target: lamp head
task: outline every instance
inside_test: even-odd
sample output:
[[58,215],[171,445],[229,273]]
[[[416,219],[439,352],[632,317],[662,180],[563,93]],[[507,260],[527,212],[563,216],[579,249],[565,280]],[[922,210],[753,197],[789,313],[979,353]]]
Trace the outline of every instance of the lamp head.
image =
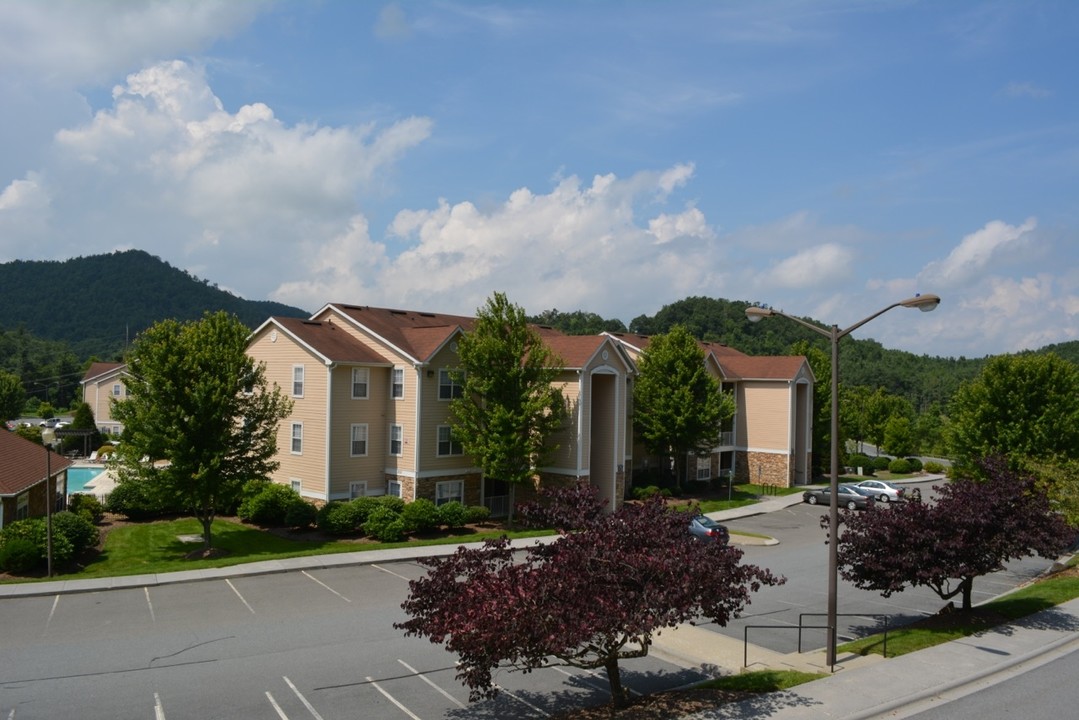
[[754,323],[758,322],[763,318],[772,316],[776,313],[771,309],[757,306],[751,306],[746,308],[746,315],[749,320]]
[[928,312],[934,310],[939,305],[941,301],[940,297],[934,294],[917,294],[913,297],[899,302],[903,307],[916,308],[923,312]]

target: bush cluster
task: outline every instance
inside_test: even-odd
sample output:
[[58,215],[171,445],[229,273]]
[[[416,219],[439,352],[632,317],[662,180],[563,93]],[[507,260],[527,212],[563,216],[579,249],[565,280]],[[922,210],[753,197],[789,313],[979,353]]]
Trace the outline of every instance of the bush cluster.
[[177,504],[171,503],[162,498],[159,493],[153,493],[144,480],[130,479],[119,483],[111,492],[106,503],[107,512],[122,515],[133,521],[141,521],[179,512],[183,509]]
[[[0,530],[0,568],[7,572],[18,573],[27,572],[46,563],[48,548],[48,532],[46,518],[35,517],[12,522]],[[52,515],[53,530],[52,553],[54,564],[64,564],[87,548],[98,545],[99,531],[86,516],[68,511],[62,511]]]
[[848,457],[847,462],[848,466],[856,470],[861,467],[863,475],[873,475],[875,469],[873,459],[863,454],[853,454]]
[[894,474],[910,474],[912,471],[910,462],[904,458],[897,458],[889,462],[888,471]]
[[101,502],[94,495],[78,493],[71,496],[68,502],[68,510],[76,514],[82,515],[91,521],[95,525],[99,523],[103,520],[105,509]]
[[633,495],[636,500],[644,500],[657,495],[664,497],[671,497],[673,492],[668,488],[661,488],[655,485],[651,485],[643,487],[637,487],[633,488]]
[[944,467],[941,463],[934,461],[929,461],[924,464],[924,469],[927,473],[934,474],[939,474],[944,472]]
[[291,487],[277,483],[262,481],[251,481],[245,486],[243,498],[240,503],[237,512],[241,520],[266,527],[306,527],[313,524],[317,516],[316,508]]
[[407,534],[430,532],[444,527],[454,529],[485,520],[489,517],[489,509],[483,506],[465,506],[458,502],[449,502],[437,507],[431,500],[422,498],[407,504],[399,498],[393,496],[358,497],[350,501],[333,501],[318,510],[317,527],[328,533],[344,535],[362,533],[383,542],[398,542],[403,540]]

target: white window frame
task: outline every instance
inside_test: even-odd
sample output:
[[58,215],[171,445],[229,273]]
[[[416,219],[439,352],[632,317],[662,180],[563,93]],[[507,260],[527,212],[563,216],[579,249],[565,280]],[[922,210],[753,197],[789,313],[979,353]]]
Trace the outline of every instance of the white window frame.
[[303,449],[303,422],[291,422],[290,451],[292,455],[302,455]]
[[387,495],[393,496],[398,498],[402,497],[402,489],[400,481],[394,480],[389,480],[387,483]]
[[14,520],[19,520],[26,519],[29,515],[29,492],[25,492],[17,496],[17,504],[15,516]]
[[290,488],[299,494],[302,490],[302,481],[299,479],[294,478],[290,479]]
[[292,397],[300,398],[304,398],[305,382],[305,369],[303,364],[293,366],[292,383]]
[[363,497],[367,495],[367,481],[349,481],[349,499],[355,499],[359,497]]
[[392,456],[402,456],[404,440],[403,426],[398,424],[390,424],[389,441],[389,454]]
[[[368,454],[368,446],[369,432],[367,423],[356,423],[350,425],[350,457],[366,457]],[[362,443],[362,451],[357,453],[357,443]]]
[[[452,429],[450,425],[439,425],[437,429],[436,455],[439,457],[447,457],[464,455],[463,448],[460,442],[453,438]],[[443,444],[447,445],[447,451],[443,453]]]
[[120,397],[122,394],[122,386],[119,382],[112,385],[112,397]]
[[391,369],[391,399],[404,399],[404,368],[395,367]]
[[[365,367],[353,367],[351,374],[351,395],[352,399],[368,399],[370,391],[370,369]],[[359,385],[363,388],[359,393],[357,390]]]
[[696,480],[701,481],[710,480],[712,476],[711,473],[711,455],[706,455],[704,456],[697,456],[696,461]]
[[456,382],[453,376],[456,374],[461,374],[460,380],[464,382],[463,371],[446,369],[439,369],[439,388],[438,399],[441,401],[450,401],[463,395],[463,385]]
[[436,506],[444,504],[455,500],[464,505],[464,484],[462,480],[453,480],[451,481],[444,481],[436,483],[435,492],[435,500]]

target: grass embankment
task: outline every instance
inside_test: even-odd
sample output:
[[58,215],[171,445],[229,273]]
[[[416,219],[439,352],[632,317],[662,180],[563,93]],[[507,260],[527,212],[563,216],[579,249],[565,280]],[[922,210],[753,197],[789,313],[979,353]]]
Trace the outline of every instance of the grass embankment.
[[728,497],[708,497],[698,501],[702,513],[708,513],[751,505],[769,497],[804,493],[804,487],[793,487],[787,488],[749,484],[738,484],[733,487]]
[[801,684],[826,677],[827,673],[810,673],[792,670],[760,670],[731,675],[713,679],[695,686],[695,688],[721,690],[732,692],[760,694],[785,690]]
[[[1013,621],[1079,597],[1079,574],[1075,570],[1079,557],[1075,557],[1067,564],[1070,569],[1051,575],[1006,595],[973,608],[970,613],[957,612],[935,616],[889,631],[887,641],[887,657],[895,657],[975,634],[993,626]],[[878,634],[838,646],[838,651],[863,655],[884,653],[884,635]]]

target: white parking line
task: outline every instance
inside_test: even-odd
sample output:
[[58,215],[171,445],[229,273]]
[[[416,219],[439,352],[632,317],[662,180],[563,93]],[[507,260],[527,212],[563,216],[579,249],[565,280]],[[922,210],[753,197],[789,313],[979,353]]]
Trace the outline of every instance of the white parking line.
[[277,713],[281,720],[289,720],[287,716],[275,700],[270,692],[266,691],[265,693],[270,703]]
[[531,709],[545,717],[550,717],[549,713],[500,686],[494,683],[493,686],[506,695],[511,698],[526,705]]
[[60,594],[56,595],[48,616],[44,632],[47,633],[52,620],[60,598]]
[[[589,682],[590,685],[602,689],[608,689],[610,685],[609,681],[598,673],[590,670],[579,668],[580,674],[570,672],[560,667],[552,666],[552,669],[569,677],[574,678],[585,676],[597,682]],[[639,696],[642,694],[624,683],[623,688],[633,695]]]
[[422,720],[418,717],[386,691],[375,682],[372,677],[368,676],[365,679],[377,690],[392,703],[408,716],[414,720]]
[[311,575],[305,570],[300,571],[306,576],[345,601],[351,603],[351,600],[347,597],[338,592],[325,583]]
[[283,676],[283,678],[298,698],[305,706],[311,714],[316,720],[324,720],[302,693],[301,693],[287,676]]
[[155,711],[155,720],[165,720],[165,715],[163,707],[158,693],[156,692],[154,693],[155,705],[154,709]]
[[225,581],[241,601],[247,608],[252,614],[256,614],[254,610],[240,593],[236,587],[232,584],[231,580],[227,579]]
[[371,567],[381,571],[399,578],[406,581],[410,581],[411,579],[387,569],[376,564],[372,564]]
[[156,619],[153,606],[151,600],[149,593],[148,587],[144,587],[144,591],[149,610],[151,617],[152,622],[156,624]]
[[466,705],[458,700],[445,690],[437,685],[424,675],[403,660],[398,659],[398,662],[411,672],[440,693],[446,698],[455,704],[460,708],[465,709]]

